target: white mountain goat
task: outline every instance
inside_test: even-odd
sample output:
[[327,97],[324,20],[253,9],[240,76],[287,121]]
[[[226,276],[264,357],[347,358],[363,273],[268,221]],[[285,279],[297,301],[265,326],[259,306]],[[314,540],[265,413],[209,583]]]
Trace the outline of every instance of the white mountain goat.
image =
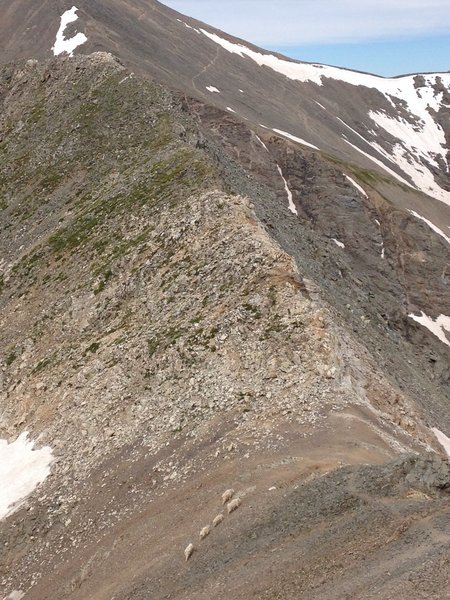
[[217,527],[219,524],[223,522],[224,518],[223,514],[221,513],[214,518],[213,523],[213,527]]
[[208,525],[201,529],[199,536],[201,540],[202,540],[208,536],[211,530],[211,527]]
[[241,504],[241,499],[237,497],[227,504],[227,508],[228,514],[229,514],[236,510]]
[[184,551],[185,559],[186,563],[189,560],[195,550],[195,548],[193,544],[191,542],[186,548]]
[[227,489],[222,495],[222,500],[223,504],[225,504],[230,501],[233,497],[234,493],[235,493],[233,489]]

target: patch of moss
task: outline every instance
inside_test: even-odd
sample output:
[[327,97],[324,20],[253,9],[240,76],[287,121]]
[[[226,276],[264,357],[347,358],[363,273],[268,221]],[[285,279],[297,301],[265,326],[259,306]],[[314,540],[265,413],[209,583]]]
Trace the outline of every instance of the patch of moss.
[[25,256],[13,267],[12,272],[15,274],[20,272],[22,276],[28,276],[32,271],[40,262],[44,254],[38,251],[39,252],[31,253]]
[[33,107],[28,118],[28,121],[33,124],[37,123],[44,117],[45,113],[45,105],[43,100],[39,100]]
[[322,151],[322,156],[332,163],[338,165],[344,169],[350,170],[355,177],[368,185],[373,187],[378,183],[394,183],[401,187],[405,187],[401,182],[386,175],[384,175],[377,171],[360,167],[352,163],[347,162],[333,155],[323,152]]
[[47,358],[40,360],[37,364],[32,371],[32,375],[37,374],[41,372],[51,363],[52,359],[52,357],[47,357]]
[[156,337],[152,337],[154,338],[150,338],[147,340],[148,350],[149,357],[151,357],[155,354],[158,349],[160,345],[160,340]]
[[92,237],[94,230],[99,224],[99,218],[93,215],[88,215],[86,216],[82,216],[70,225],[60,230],[48,239],[48,244],[54,252],[61,252],[70,251],[75,249]]
[[246,303],[242,305],[245,311],[251,314],[255,319],[259,319],[262,317],[262,313],[258,307],[254,305],[249,303]]
[[165,340],[167,345],[170,346],[174,345],[179,338],[186,332],[185,328],[181,327],[171,327],[165,331],[164,334]]
[[41,186],[47,191],[54,191],[58,186],[64,177],[64,172],[62,168],[54,167],[46,172],[45,176],[41,181]]
[[6,365],[9,366],[16,360],[17,356],[15,352],[13,351],[7,356],[6,361]]
[[96,295],[102,292],[106,286],[107,282],[112,278],[113,274],[110,268],[104,274],[102,279],[97,287],[94,291],[94,295]]
[[350,168],[353,174],[358,179],[369,185],[373,186],[377,183],[384,183],[382,182],[390,183],[391,179],[377,172],[362,168],[352,165]]
[[85,351],[85,352],[83,353],[85,357],[88,353],[96,354],[100,347],[100,343],[98,342],[93,342]]

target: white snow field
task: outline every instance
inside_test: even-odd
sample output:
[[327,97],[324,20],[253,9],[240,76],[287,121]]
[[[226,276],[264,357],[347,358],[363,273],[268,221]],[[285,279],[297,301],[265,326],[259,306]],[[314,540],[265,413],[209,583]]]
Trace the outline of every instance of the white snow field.
[[9,595],[4,598],[4,600],[22,600],[23,597],[24,599],[25,594],[24,592],[16,590],[13,590]]
[[450,333],[450,317],[444,315],[440,315],[436,320],[428,316],[421,310],[421,315],[409,314],[408,316],[412,319],[428,329],[432,333],[437,337],[444,343],[450,347],[450,342],[446,334],[446,332]]
[[287,194],[288,198],[289,208],[292,213],[296,215],[298,215],[298,214],[297,210],[293,201],[293,195],[283,174],[281,167],[277,164],[277,169],[284,183],[285,190]]
[[[375,141],[366,139],[355,131],[368,145],[386,160],[402,170],[411,180],[407,181],[397,175],[402,182],[450,205],[450,193],[439,186],[431,170],[424,161],[434,167],[438,166],[438,161],[449,168],[446,157],[446,142],[443,129],[434,119],[430,111],[438,112],[443,100],[443,91],[435,95],[433,86],[441,84],[450,89],[450,73],[431,74],[423,76],[424,86],[420,87],[416,85],[415,74],[396,78],[386,78],[325,65],[292,62],[273,55],[255,51],[241,44],[234,43],[204,29],[198,29],[196,33],[201,33],[229,52],[252,60],[262,67],[267,67],[295,81],[314,83],[322,87],[325,79],[338,80],[348,84],[376,89],[385,96],[387,102],[405,115],[396,119],[383,111],[369,111],[368,115],[374,123],[373,138],[378,129],[382,129],[392,137],[392,148],[388,151]],[[379,161],[370,154],[364,154],[379,165]],[[381,166],[390,172],[382,161]]]
[[28,439],[28,433],[24,431],[14,442],[10,443],[5,440],[0,439],[0,520],[4,519],[17,510],[29,494],[33,492],[37,486],[45,480],[50,473],[50,466],[53,460],[52,450],[48,446],[34,451],[34,442]]
[[255,136],[256,138],[266,151],[269,152],[269,151],[266,145],[261,139],[258,135],[255,134]]
[[345,175],[346,178],[352,185],[354,187],[365,197],[368,198],[368,196],[364,189],[354,180],[349,176],[347,175]]
[[272,129],[274,132],[290,140],[295,142],[306,146],[316,150],[320,149],[316,146],[308,142],[303,139],[293,135],[293,134],[277,129]]
[[448,244],[450,244],[450,238],[439,228],[430,221],[425,218],[418,213],[412,210],[408,211],[415,217],[420,220],[424,222],[436,233],[442,237],[443,237]]
[[450,458],[450,439],[443,433],[438,429],[434,427],[432,430],[434,433],[437,439],[441,445],[445,450],[449,458]]
[[64,12],[61,18],[60,27],[57,33],[55,43],[52,49],[55,56],[65,53],[69,54],[69,56],[73,56],[73,53],[76,48],[85,43],[88,39],[84,33],[79,32],[73,38],[66,39],[64,35],[65,30],[68,24],[75,22],[78,18],[77,13],[78,8],[74,6],[71,9]]

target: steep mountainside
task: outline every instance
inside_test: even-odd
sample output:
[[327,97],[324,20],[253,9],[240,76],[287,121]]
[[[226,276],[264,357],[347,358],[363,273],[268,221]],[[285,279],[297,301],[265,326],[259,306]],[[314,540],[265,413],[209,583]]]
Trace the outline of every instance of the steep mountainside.
[[[450,494],[450,342],[448,149],[448,90],[448,75],[399,79],[399,93],[392,92],[392,81],[276,59],[258,58],[264,52],[247,45],[236,54],[235,40],[150,1],[79,2],[78,10],[62,2],[15,1],[2,6],[0,92],[0,570],[0,597],[8,600],[190,598],[334,599],[445,598],[449,584]],[[339,120],[376,137],[382,166],[362,155],[359,136],[337,126]],[[221,494],[231,487],[241,504],[232,513],[222,504]],[[383,110],[402,125],[391,140]],[[191,542],[195,549],[187,562],[183,551]],[[76,55],[52,57],[52,48]]]
[[[296,62],[264,51],[181,15],[153,0],[115,0],[111,2],[80,0],[72,12],[66,2],[41,2],[38,7],[30,0],[11,2],[3,2],[2,13],[6,15],[0,26],[3,60],[20,57],[48,57],[63,50],[87,53],[97,50],[111,51],[130,68],[147,74],[249,120],[255,126],[264,127],[288,138],[312,145],[366,168],[379,170],[412,189],[419,190],[450,205],[450,184],[448,166],[450,142],[450,73],[417,75],[388,79],[342,69]],[[434,216],[442,226],[441,218],[431,211],[423,216]],[[445,211],[445,225],[450,226],[449,212]],[[61,42],[64,37],[74,41],[65,46]],[[420,200],[411,200],[413,210]]]

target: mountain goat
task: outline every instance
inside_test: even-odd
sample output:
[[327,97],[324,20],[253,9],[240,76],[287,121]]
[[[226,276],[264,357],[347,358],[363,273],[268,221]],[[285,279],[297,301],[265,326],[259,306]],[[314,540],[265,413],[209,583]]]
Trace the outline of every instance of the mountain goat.
[[195,548],[193,544],[191,542],[186,548],[184,551],[185,559],[186,563],[189,560],[195,550]]
[[222,495],[222,500],[223,504],[225,504],[230,501],[233,497],[234,493],[234,490],[232,489],[227,489]]
[[221,513],[214,518],[213,523],[213,527],[217,527],[219,524],[223,522],[224,518],[223,514]]
[[227,504],[227,508],[228,514],[229,514],[236,510],[241,504],[241,499],[237,497]]

